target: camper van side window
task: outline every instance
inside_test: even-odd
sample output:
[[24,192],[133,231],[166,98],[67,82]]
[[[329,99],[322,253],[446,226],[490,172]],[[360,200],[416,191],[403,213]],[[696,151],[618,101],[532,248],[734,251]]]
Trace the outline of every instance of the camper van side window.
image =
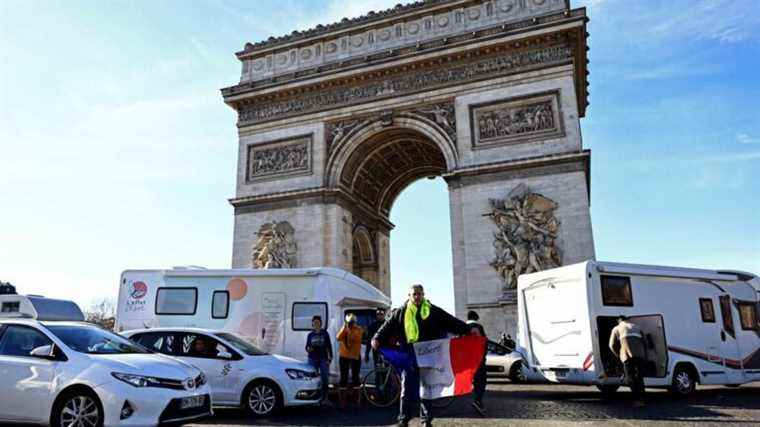
[[5,313],[16,313],[20,311],[20,302],[16,301],[14,302],[3,302],[1,307],[0,312]]
[[758,317],[757,308],[754,303],[739,303],[738,305],[742,330],[758,330]]
[[212,318],[217,319],[224,319],[228,317],[229,305],[229,291],[214,291],[212,299]]
[[633,301],[630,277],[624,276],[601,276],[601,284],[603,303],[606,306],[633,306]]
[[323,321],[323,327],[327,328],[328,314],[328,306],[326,302],[294,302],[292,308],[292,317],[291,321],[293,331],[306,331],[312,329],[312,320],[313,316],[318,315],[322,317]]
[[712,299],[708,298],[700,298],[699,301],[702,321],[706,323],[715,323],[716,321],[715,317],[715,313],[713,304]]
[[734,323],[731,311],[731,300],[730,296],[726,295],[721,295],[719,298],[722,320],[723,318],[723,328],[725,332],[733,338],[735,338],[735,332]]
[[155,314],[162,315],[195,315],[197,306],[197,289],[193,287],[165,287],[163,288],[158,288],[156,296]]

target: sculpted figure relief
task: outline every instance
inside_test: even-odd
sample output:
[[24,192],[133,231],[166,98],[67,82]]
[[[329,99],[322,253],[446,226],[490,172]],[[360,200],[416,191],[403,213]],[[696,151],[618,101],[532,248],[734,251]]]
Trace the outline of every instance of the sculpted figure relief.
[[498,228],[498,232],[494,233],[494,244],[495,256],[490,265],[495,268],[502,280],[504,291],[516,289],[518,275],[562,266],[562,254],[556,243],[560,224],[554,213],[558,205],[548,197],[532,192],[525,184],[520,184],[504,199],[491,199],[491,209],[490,216]]
[[308,143],[302,143],[283,145],[277,147],[260,149],[251,149],[249,156],[249,162],[250,168],[249,177],[253,178],[275,174],[309,169],[309,154]]
[[480,140],[484,140],[531,133],[546,130],[553,130],[555,127],[554,115],[551,102],[548,101],[535,104],[512,108],[504,108],[480,113],[478,119],[478,131]]
[[266,223],[261,226],[257,234],[258,239],[253,248],[252,262],[253,268],[259,269],[278,268],[296,268],[296,259],[297,245],[294,236],[294,229],[289,222],[285,221],[280,222],[276,222]]

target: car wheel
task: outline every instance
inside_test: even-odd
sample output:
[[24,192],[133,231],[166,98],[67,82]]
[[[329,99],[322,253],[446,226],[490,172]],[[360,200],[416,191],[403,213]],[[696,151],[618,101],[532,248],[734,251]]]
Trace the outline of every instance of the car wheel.
[[510,369],[509,376],[510,381],[514,383],[523,383],[527,382],[527,378],[523,370],[523,365],[521,361],[515,361]]
[[51,420],[52,427],[102,427],[104,422],[103,417],[103,411],[99,401],[95,395],[84,390],[78,390],[66,394],[60,397],[53,409]]
[[696,379],[691,369],[682,366],[676,368],[672,377],[672,381],[669,389],[675,396],[684,397],[691,395],[696,389]]
[[256,417],[265,417],[271,415],[277,411],[282,404],[281,394],[278,387],[269,381],[257,381],[248,386],[244,397],[244,403],[247,411],[252,415]]

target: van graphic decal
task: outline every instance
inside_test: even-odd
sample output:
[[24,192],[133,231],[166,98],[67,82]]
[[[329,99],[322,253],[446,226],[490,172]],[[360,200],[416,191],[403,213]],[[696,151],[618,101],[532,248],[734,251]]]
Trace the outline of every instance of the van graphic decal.
[[247,284],[245,280],[241,278],[232,278],[228,283],[226,288],[229,293],[231,300],[236,301],[243,299],[247,293]]
[[141,299],[146,296],[148,292],[148,288],[145,283],[141,281],[137,281],[132,283],[129,288],[129,294],[130,298],[135,299]]
[[[732,369],[754,369],[760,366],[760,348],[741,360],[725,358],[725,366]],[[715,355],[711,355],[675,346],[669,346],[668,349],[674,352],[694,357],[719,365],[723,365],[722,361],[724,360],[721,356]]]

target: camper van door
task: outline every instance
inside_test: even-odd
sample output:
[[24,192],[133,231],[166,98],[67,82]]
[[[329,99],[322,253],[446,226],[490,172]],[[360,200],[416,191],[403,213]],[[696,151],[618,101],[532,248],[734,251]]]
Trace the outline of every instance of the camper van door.
[[722,323],[721,340],[721,351],[728,383],[738,383],[742,381],[743,377],[743,370],[741,365],[740,348],[738,338],[737,329],[741,327],[738,322],[738,315],[733,315],[737,310],[733,306],[730,294],[724,294],[719,296],[719,310]]

